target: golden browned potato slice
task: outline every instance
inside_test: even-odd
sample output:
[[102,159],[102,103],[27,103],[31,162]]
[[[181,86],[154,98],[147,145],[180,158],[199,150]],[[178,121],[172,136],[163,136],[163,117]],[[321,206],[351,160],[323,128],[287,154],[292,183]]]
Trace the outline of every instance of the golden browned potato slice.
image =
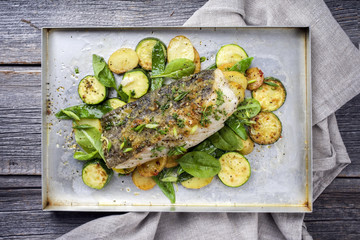
[[264,79],[264,75],[262,71],[259,68],[255,67],[254,68],[250,68],[246,71],[246,75],[248,82],[247,89],[252,91],[260,87],[263,83]]
[[108,61],[108,64],[111,71],[117,74],[125,73],[126,72],[135,68],[138,64],[139,60],[138,56],[134,50],[129,48],[121,48],[114,52],[110,57]]
[[134,182],[135,186],[142,190],[149,190],[153,188],[156,184],[156,182],[150,177],[145,177],[140,174],[137,168],[133,173],[132,176],[133,184]]
[[252,138],[248,137],[247,140],[242,140],[243,144],[243,149],[239,152],[243,155],[247,155],[251,153],[253,151],[254,147],[254,142],[250,139]]
[[201,63],[200,56],[196,49],[194,47],[194,52],[195,56],[194,61],[196,67],[195,68],[194,74],[195,73],[196,73],[200,72],[201,68]]
[[213,177],[207,178],[200,178],[194,177],[190,179],[185,181],[181,182],[182,186],[186,187],[184,188],[195,189],[199,189],[206,186],[212,182]]
[[244,100],[245,96],[245,92],[247,85],[247,80],[245,76],[239,72],[235,71],[225,71],[223,72],[225,77],[228,81],[231,89],[239,99],[240,103],[241,102]]
[[217,68],[224,72],[224,71],[228,71],[228,69],[229,69],[235,65],[237,63],[233,62],[235,63],[226,63],[219,66]]
[[176,160],[182,157],[184,155],[175,155],[171,156],[167,156],[167,161],[165,167],[166,168],[170,168],[174,167],[178,165],[178,162]]
[[169,62],[170,62],[175,59],[181,58],[185,58],[190,60],[193,61],[195,60],[195,52],[192,44],[189,39],[184,36],[180,35],[181,36],[177,36],[172,39],[171,40],[167,49],[168,61]]
[[164,168],[166,164],[167,158],[165,157],[161,157],[145,163],[137,167],[138,170],[141,175],[145,177],[150,177],[158,175]]

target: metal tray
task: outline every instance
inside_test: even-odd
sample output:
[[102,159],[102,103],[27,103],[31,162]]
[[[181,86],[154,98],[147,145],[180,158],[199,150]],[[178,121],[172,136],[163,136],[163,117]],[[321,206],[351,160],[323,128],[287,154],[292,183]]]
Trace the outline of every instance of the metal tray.
[[[82,211],[171,211],[184,212],[188,211],[205,212],[312,212],[312,206],[311,100],[310,59],[310,29],[306,27],[191,27],[174,27],[138,28],[43,28],[42,33],[42,199],[43,210]],[[130,176],[124,177],[115,176],[106,188],[99,190],[89,189],[82,181],[81,176],[82,162],[75,160],[72,156],[75,148],[70,121],[58,121],[53,114],[62,108],[82,103],[77,94],[77,84],[82,77],[92,73],[92,54],[98,54],[106,59],[117,49],[123,47],[135,48],[136,44],[145,37],[157,37],[167,44],[171,38],[178,35],[186,35],[201,55],[209,59],[202,64],[204,68],[214,63],[216,53],[223,44],[236,43],[243,47],[254,60],[252,66],[260,67],[266,76],[278,77],[284,84],[287,90],[287,99],[284,105],[276,112],[283,124],[282,139],[270,146],[256,146],[255,150],[247,156],[252,168],[252,175],[248,182],[240,188],[232,188],[224,186],[216,177],[208,187],[197,190],[184,189],[181,185],[176,190],[176,204],[171,204],[158,187],[148,191],[141,191],[134,186]],[[77,66],[80,73],[74,74]],[[118,84],[121,79],[117,76]]]

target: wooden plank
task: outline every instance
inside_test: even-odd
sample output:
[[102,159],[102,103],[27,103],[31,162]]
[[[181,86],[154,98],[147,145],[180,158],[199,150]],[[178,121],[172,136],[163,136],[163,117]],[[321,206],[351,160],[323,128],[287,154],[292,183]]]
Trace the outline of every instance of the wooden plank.
[[[40,176],[2,176],[0,179],[0,203],[2,207],[0,214],[0,227],[1,237],[17,239],[38,238],[42,237],[47,238],[54,238],[69,231],[82,224],[97,218],[118,213],[55,212],[41,212],[41,201]],[[308,229],[316,239],[334,239],[327,236],[334,236],[341,240],[345,236],[349,236],[360,237],[360,230],[353,224],[359,224],[360,212],[360,178],[337,178],[324,192],[314,204],[314,212],[306,215],[305,219]],[[27,184],[27,188],[18,188]],[[28,184],[30,180],[34,184]]]
[[40,103],[41,99],[41,73],[39,67],[21,68],[6,68],[2,67],[0,70],[0,99],[3,99],[0,102],[0,154],[2,162],[0,166],[0,175],[5,174],[20,174],[24,175],[41,174],[41,111],[41,107]]
[[[0,64],[40,64],[41,42],[41,33],[40,29],[45,26],[135,26],[177,26],[181,25],[200,7],[208,1],[206,0],[183,0],[179,8],[178,1],[169,0],[163,1],[118,1],[114,0],[108,1],[103,0],[94,2],[86,1],[74,1],[69,4],[67,0],[49,1],[44,0],[32,2],[24,0],[18,0],[16,1],[0,1],[0,20],[3,24],[4,28],[0,30],[2,41],[0,48]],[[358,15],[357,11],[358,1],[341,1],[327,0],[326,2],[335,17],[357,47],[360,40],[357,19]]]
[[70,5],[68,1],[64,0],[54,1],[46,1],[44,0],[31,2],[24,0],[18,0],[16,1],[0,1],[0,21],[4,26],[0,31],[1,35],[0,54],[0,64],[40,64],[41,42],[41,28],[47,26],[54,26],[58,27],[65,26],[131,26],[178,26],[183,24],[196,10],[207,2],[207,0],[182,0],[180,8],[178,1],[169,0],[161,1],[146,1],[148,0],[134,1],[100,0],[95,2],[91,1],[72,1]]

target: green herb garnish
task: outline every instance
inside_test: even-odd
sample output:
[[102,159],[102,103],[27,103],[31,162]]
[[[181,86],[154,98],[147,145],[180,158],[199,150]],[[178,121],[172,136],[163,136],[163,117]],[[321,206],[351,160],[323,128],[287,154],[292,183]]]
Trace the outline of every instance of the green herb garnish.
[[277,86],[278,88],[278,85],[272,82],[266,81],[263,82],[268,85],[276,88]]
[[173,118],[176,122],[177,126],[181,128],[185,127],[184,119],[180,119],[178,115],[178,113],[177,115],[176,113],[172,115]]
[[168,153],[168,156],[180,155],[185,153],[188,151],[183,147],[187,144],[185,144],[181,146],[176,146],[171,148]]
[[217,90],[216,91],[217,97],[216,101],[216,105],[219,106],[220,106],[225,102],[224,99],[223,92],[219,89]]

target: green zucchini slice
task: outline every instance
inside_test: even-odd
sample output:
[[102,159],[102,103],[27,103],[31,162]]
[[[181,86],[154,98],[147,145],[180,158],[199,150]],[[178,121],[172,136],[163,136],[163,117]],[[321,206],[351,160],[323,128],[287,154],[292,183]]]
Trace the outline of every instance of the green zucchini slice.
[[117,98],[110,98],[112,99],[108,99],[105,103],[107,103],[111,108],[116,109],[121,107],[127,104],[126,103],[126,102],[123,101]]
[[156,38],[153,38],[149,37],[151,38],[146,38],[141,40],[137,45],[135,50],[139,58],[139,64],[143,69],[147,70],[151,70],[152,68],[152,52],[153,48],[158,41],[160,42],[163,48],[165,56],[166,58],[166,46],[163,42]]
[[229,44],[222,46],[218,52],[217,51],[216,60],[216,65],[219,66],[220,66],[227,63],[236,63],[243,59],[248,57],[248,56],[244,49],[238,45],[234,44]]
[[78,93],[83,102],[91,105],[98,104],[105,100],[106,97],[108,92],[106,87],[94,76],[86,76],[79,82],[78,89]]
[[221,169],[219,173],[218,174],[219,179],[227,186],[232,187],[239,187],[241,186],[249,180],[251,173],[251,169],[250,165],[248,161],[244,156],[239,153],[235,152],[229,152],[224,154],[220,157],[219,161],[221,165]]
[[96,189],[101,189],[107,185],[111,179],[113,174],[113,170],[107,168],[105,164],[102,160],[93,160],[85,163],[82,170],[82,179],[85,184],[90,187]]
[[139,98],[146,94],[149,88],[150,82],[150,81],[146,73],[141,69],[135,69],[124,74],[121,84],[122,85],[122,89],[129,97],[134,98]]
[[252,92],[252,97],[257,100],[258,100],[261,106],[262,111],[274,111],[278,109],[284,104],[286,97],[286,91],[282,83],[278,79],[270,77],[267,77],[261,87],[253,91]]
[[251,120],[255,121],[255,124],[251,125],[251,127],[249,133],[250,136],[253,141],[258,144],[265,145],[274,143],[280,138],[282,131],[282,126],[281,122],[277,116],[274,113],[270,112],[260,112],[258,115],[251,119]]

